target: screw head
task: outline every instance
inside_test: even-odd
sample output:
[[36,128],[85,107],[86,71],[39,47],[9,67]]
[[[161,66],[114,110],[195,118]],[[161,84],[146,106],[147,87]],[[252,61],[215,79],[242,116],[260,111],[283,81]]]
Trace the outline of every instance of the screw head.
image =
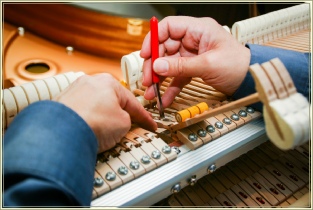
[[242,117],[247,117],[247,112],[245,110],[241,110],[237,113]]
[[67,46],[66,48],[66,52],[69,54],[73,53],[74,49],[72,46]]
[[154,150],[151,155],[151,157],[155,159],[159,159],[161,156],[161,155],[160,151],[156,150]]
[[179,148],[180,147],[174,146],[171,148],[178,154],[181,152]]
[[206,130],[210,133],[214,133],[215,131],[215,130],[214,126],[210,125],[209,124],[206,128]]
[[134,170],[137,170],[139,168],[140,164],[137,160],[133,160],[135,161],[131,161],[130,164],[130,168]]
[[246,110],[248,113],[254,113],[256,111],[251,107],[247,107]]
[[196,175],[193,175],[188,181],[190,186],[194,186],[196,183],[197,182]]
[[232,120],[237,121],[240,119],[239,115],[235,114],[232,114],[231,117]]
[[231,119],[227,118],[224,118],[223,121],[225,124],[230,125],[232,123]]
[[219,129],[223,128],[223,123],[219,121],[218,121],[215,123],[215,127]]
[[126,175],[128,172],[128,168],[125,166],[120,166],[118,169],[118,173],[122,175]]
[[188,136],[188,139],[191,141],[197,141],[198,138],[196,134],[192,133],[191,132]]
[[176,193],[180,192],[181,189],[181,185],[178,183],[174,185],[171,189],[172,193]]
[[170,154],[172,150],[170,146],[166,145],[163,147],[162,148],[162,152],[166,154]]
[[200,137],[205,137],[207,133],[204,129],[199,129],[197,133]]
[[105,177],[106,177],[106,180],[110,181],[114,181],[116,178],[116,174],[114,172],[111,171],[107,172],[107,173]]
[[20,36],[23,36],[25,32],[25,29],[22,27],[18,27],[18,32]]
[[151,158],[147,155],[145,155],[141,158],[141,162],[145,164],[149,164],[151,162]]
[[104,184],[104,180],[100,177],[98,177],[94,178],[93,186],[94,185],[96,187],[100,187]]
[[208,173],[213,173],[216,169],[217,168],[215,164],[213,164],[209,166],[208,169]]

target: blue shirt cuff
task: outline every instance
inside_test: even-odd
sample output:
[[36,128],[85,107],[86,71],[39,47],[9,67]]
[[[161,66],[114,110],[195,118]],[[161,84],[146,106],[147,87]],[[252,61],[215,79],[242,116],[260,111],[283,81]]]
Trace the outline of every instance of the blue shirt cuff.
[[[30,199],[23,196],[34,192],[39,189],[45,194],[51,193],[51,200],[46,202],[52,206],[55,198],[55,204],[59,204],[55,195],[51,189],[55,188],[59,191],[64,193],[69,199],[67,204],[89,206],[91,201],[93,185],[94,170],[96,159],[98,144],[95,134],[83,119],[75,112],[61,103],[50,101],[40,101],[30,105],[17,115],[7,130],[4,136],[3,162],[4,188],[4,205],[8,205],[19,206],[24,204],[26,199]],[[27,187],[27,180],[34,181],[38,185],[37,189]],[[35,197],[33,201],[35,205],[41,199]],[[23,177],[23,179],[16,179],[16,177]],[[33,203],[28,200],[26,203]]]

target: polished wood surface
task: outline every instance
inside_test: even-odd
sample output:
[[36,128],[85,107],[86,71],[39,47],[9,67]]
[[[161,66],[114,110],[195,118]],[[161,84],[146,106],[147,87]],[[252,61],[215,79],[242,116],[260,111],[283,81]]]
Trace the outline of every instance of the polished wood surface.
[[143,39],[149,30],[149,22],[142,19],[142,32],[138,35],[130,35],[127,31],[128,22],[131,18],[109,15],[102,13],[77,7],[70,4],[49,4],[31,3],[27,4],[7,3],[3,5],[3,15],[4,21],[14,25],[23,27],[28,31],[53,42],[65,46],[71,46],[80,51],[91,54],[103,57],[119,59],[124,55],[140,49],[142,44]]

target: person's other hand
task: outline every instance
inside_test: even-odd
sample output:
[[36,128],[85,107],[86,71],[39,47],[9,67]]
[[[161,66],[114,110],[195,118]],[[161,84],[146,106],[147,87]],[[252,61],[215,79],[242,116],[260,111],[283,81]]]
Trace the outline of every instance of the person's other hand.
[[[228,32],[212,18],[198,18],[182,16],[165,17],[159,24],[159,50],[160,58],[156,59],[153,67],[155,72],[161,76],[161,82],[167,77],[174,77],[170,85],[162,96],[162,102],[165,107],[169,106],[173,101],[176,95],[178,95],[184,86],[190,82],[192,77],[199,77],[210,86],[223,93],[230,96],[236,91],[242,82],[248,70],[250,59],[250,50],[236,41],[229,32]],[[143,85],[148,87],[144,95],[147,100],[152,100],[155,96],[152,86],[151,71],[151,66],[150,31],[146,36],[143,42],[140,56],[145,59],[143,66]]]
[[131,121],[135,122],[149,130],[156,130],[157,126],[149,112],[147,112],[131,92],[125,88],[112,76],[104,73],[92,76],[85,75],[80,77],[67,88],[53,99],[54,100],[64,104],[76,112],[84,119],[94,132],[98,140],[99,147],[98,152],[106,151],[116,145],[129,130],[131,126]]

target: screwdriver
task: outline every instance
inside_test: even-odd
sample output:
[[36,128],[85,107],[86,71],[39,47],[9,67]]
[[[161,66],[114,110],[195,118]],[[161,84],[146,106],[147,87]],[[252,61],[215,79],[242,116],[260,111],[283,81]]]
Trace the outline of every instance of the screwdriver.
[[160,118],[161,119],[165,118],[164,113],[159,87],[160,80],[158,75],[154,72],[153,68],[153,64],[156,58],[157,59],[159,56],[159,49],[158,30],[158,20],[154,15],[150,20],[150,25],[151,53],[151,63],[152,77],[152,81],[154,89],[155,94],[157,98],[157,105],[159,110]]

